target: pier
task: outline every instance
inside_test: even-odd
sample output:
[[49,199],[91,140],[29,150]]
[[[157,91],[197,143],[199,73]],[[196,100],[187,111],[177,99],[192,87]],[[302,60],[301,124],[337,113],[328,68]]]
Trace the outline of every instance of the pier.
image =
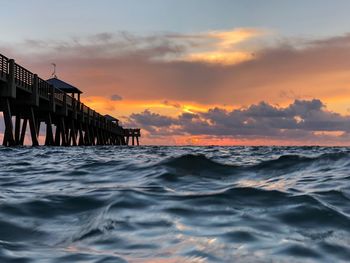
[[118,119],[108,115],[102,115],[80,102],[80,97],[81,91],[73,86],[55,77],[48,80],[44,80],[37,75],[24,68],[0,53],[0,110],[3,114],[5,129],[3,140],[3,146],[17,146],[24,145],[24,141],[28,125],[30,132],[30,136],[33,146],[39,146],[39,135],[40,127],[42,123],[46,124],[45,146],[77,146],[110,145],[139,145],[140,129],[123,128],[119,123]]

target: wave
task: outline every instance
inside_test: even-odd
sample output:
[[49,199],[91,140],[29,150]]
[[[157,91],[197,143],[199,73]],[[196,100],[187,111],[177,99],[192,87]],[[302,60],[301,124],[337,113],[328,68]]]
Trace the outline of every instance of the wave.
[[248,172],[254,172],[258,173],[265,172],[280,172],[281,174],[293,171],[305,169],[313,166],[320,169],[324,166],[336,165],[334,162],[343,161],[342,166],[348,166],[350,163],[349,152],[343,152],[339,153],[328,153],[313,157],[308,157],[300,155],[282,155],[276,159],[261,161],[260,163],[252,165],[232,165],[219,163],[201,154],[197,155],[192,154],[188,154],[166,160],[159,163],[155,166],[161,166],[167,168],[167,172],[162,174],[163,179],[174,180],[178,177],[188,176],[213,177],[219,177],[225,175],[236,175]]
[[323,164],[336,161],[343,160],[348,162],[350,161],[349,157],[350,157],[348,152],[343,152],[339,153],[328,153],[324,154],[314,157],[308,157],[300,155],[283,155],[276,159],[272,160],[264,161],[258,164],[251,167],[251,168],[256,169],[264,169],[271,170],[271,169],[275,170],[293,168],[298,167],[305,168],[305,167],[315,163],[319,164]]
[[203,170],[209,168],[215,169],[230,168],[235,167],[216,162],[208,158],[204,155],[200,154],[196,155],[192,154],[188,154],[178,157],[174,158],[161,162],[161,164],[169,167],[185,169],[186,170]]

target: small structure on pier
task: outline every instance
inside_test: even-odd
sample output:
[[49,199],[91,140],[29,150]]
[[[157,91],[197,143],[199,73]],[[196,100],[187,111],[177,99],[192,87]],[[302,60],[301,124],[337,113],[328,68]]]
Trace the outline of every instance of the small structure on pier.
[[141,129],[124,129],[124,135],[126,138],[126,145],[129,145],[129,140],[131,136],[132,140],[132,146],[136,145],[135,144],[135,138],[136,140],[137,146],[139,146],[139,137],[141,137],[140,130]]
[[103,116],[105,117],[105,118],[113,123],[117,124],[118,126],[119,124],[119,119],[116,118],[107,114]]
[[83,92],[74,86],[66,82],[61,80],[56,77],[54,77],[45,81],[47,82],[55,88],[69,94],[71,94],[72,97],[75,98],[75,94],[77,94],[77,100],[80,101],[80,94],[84,93]]
[[[3,113],[5,124],[5,130],[3,141],[3,146],[10,146],[23,145],[28,123],[29,127],[33,146],[39,146],[39,137],[40,125],[43,121],[46,125],[46,134],[45,145],[65,146],[90,145],[128,145],[130,136],[134,144],[134,139],[140,137],[140,129],[125,129],[119,125],[119,120],[109,115],[104,116],[80,102],[80,95],[82,92],[77,88],[57,78],[54,70],[53,78],[46,81],[18,64],[12,59],[10,59],[0,54],[0,109]],[[11,120],[15,116],[15,123]]]

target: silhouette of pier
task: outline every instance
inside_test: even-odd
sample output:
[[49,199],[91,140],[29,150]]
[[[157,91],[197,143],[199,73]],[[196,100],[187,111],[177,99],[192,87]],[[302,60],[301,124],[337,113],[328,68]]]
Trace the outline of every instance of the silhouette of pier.
[[129,139],[132,138],[132,145],[139,144],[140,129],[126,129],[119,125],[118,119],[108,115],[102,115],[80,102],[80,97],[81,91],[73,86],[55,77],[49,80],[45,80],[21,66],[16,64],[14,60],[0,54],[0,109],[3,113],[5,128],[3,143],[4,146],[14,146],[23,145],[27,128],[29,124],[32,146],[39,146],[39,134],[41,122],[46,124],[45,146],[72,146],[95,145],[129,145]]

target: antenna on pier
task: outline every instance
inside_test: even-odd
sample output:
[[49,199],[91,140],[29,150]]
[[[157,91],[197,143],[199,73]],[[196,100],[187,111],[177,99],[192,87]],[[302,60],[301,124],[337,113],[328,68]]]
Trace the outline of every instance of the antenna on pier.
[[56,71],[56,64],[55,63],[51,63],[51,64],[53,67],[53,71],[51,75],[52,78],[57,78]]

